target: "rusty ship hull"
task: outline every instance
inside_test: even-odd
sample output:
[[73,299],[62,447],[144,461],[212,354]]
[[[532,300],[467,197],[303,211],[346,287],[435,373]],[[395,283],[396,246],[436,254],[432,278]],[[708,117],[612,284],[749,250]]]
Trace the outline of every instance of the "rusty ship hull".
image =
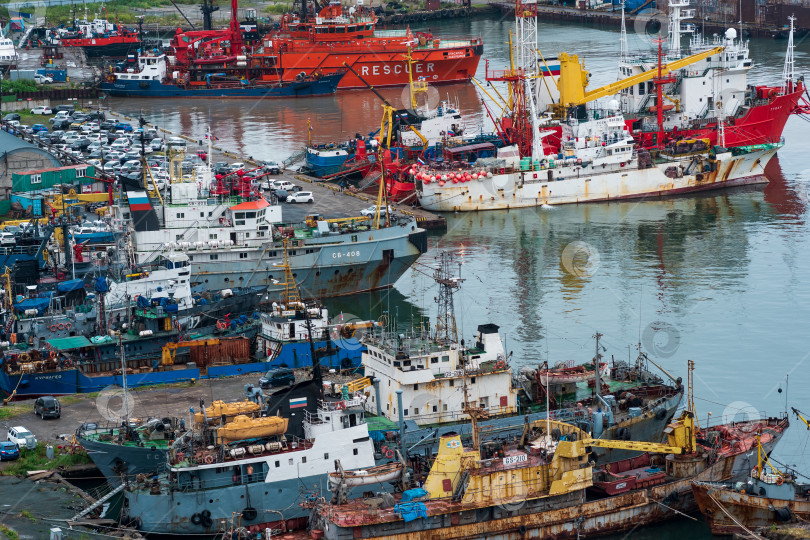
[[[425,501],[426,516],[405,522],[393,508],[379,509],[369,512],[368,507],[362,500],[351,501],[346,505],[329,505],[318,510],[315,522],[319,535],[329,540],[345,540],[363,538],[384,538],[394,540],[470,539],[511,540],[530,538],[560,540],[620,533],[672,519],[683,513],[696,513],[698,506],[692,494],[692,481],[730,481],[741,480],[734,471],[750,471],[748,454],[756,443],[753,434],[749,437],[746,425],[733,426],[743,437],[730,444],[722,442],[703,447],[703,453],[690,456],[669,456],[652,464],[665,461],[667,472],[678,471],[678,477],[669,476],[667,481],[608,496],[589,489],[579,489],[545,497],[515,488],[497,504],[486,503],[476,504],[450,498]],[[787,419],[768,419],[763,430],[762,445],[766,452],[772,451],[789,424]],[[505,474],[501,479],[504,484],[511,484]]]
[[611,168],[595,168],[576,165],[482,175],[476,180],[465,182],[416,182],[418,199],[422,207],[431,211],[475,211],[623,200],[679,195],[744,185],[767,183],[764,168],[781,145],[766,145],[749,152],[734,155],[730,152],[717,155],[716,167],[710,172],[696,172],[707,170],[703,165],[695,166],[687,161],[680,164],[686,172],[674,176],[669,172],[677,162],[662,162],[645,169],[639,168],[632,163],[617,164]]
[[[748,534],[738,523],[749,529],[768,527],[797,517],[802,520],[810,520],[810,502],[805,493],[803,499],[788,500],[752,494],[745,489],[734,489],[731,485],[706,482],[692,482],[692,491],[701,512],[714,535]],[[793,486],[785,486],[792,490]]]

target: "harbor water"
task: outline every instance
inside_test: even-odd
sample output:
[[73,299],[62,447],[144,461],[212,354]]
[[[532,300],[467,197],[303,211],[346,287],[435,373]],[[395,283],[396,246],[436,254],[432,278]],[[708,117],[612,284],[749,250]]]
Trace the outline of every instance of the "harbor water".
[[[430,250],[398,282],[393,291],[330,302],[330,311],[367,317],[385,314],[405,330],[422,316],[435,316],[436,291],[431,269],[439,250],[451,250],[461,264],[462,289],[456,296],[456,317],[465,338],[469,339],[480,323],[498,323],[515,366],[590,360],[594,354],[594,333],[602,333],[605,359],[635,358],[637,344],[673,375],[686,378],[687,359],[695,360],[695,403],[702,424],[783,412],[787,405],[810,412],[810,343],[807,338],[810,315],[810,163],[806,160],[808,123],[794,115],[785,128],[786,143],[768,169],[770,185],[671,199],[447,215],[448,232],[430,237]],[[137,100],[107,99],[108,106],[131,116],[140,114],[160,127],[201,139],[209,125],[223,148],[254,158],[282,160],[305,146],[310,122],[313,141],[343,140],[379,128],[380,103],[369,91],[346,91],[330,97],[281,101]],[[563,51],[580,54],[592,76],[592,88],[617,80],[619,31],[566,25],[540,23],[539,47],[548,59]],[[436,34],[482,35],[492,70],[507,67],[509,34],[514,21],[508,16],[501,20],[471,19],[430,25]],[[781,78],[786,41],[752,40],[749,84],[778,84]],[[474,85],[437,86],[437,96],[458,102],[468,129],[491,127]],[[807,456],[808,431],[796,421],[775,451],[776,459],[810,477]],[[632,538],[711,538],[704,523],[686,519],[628,535]],[[810,43],[797,39],[796,74],[810,73]],[[632,28],[628,28],[630,52],[650,44]],[[403,104],[402,90],[382,90],[395,106]],[[485,64],[482,59],[477,78],[484,80]]]

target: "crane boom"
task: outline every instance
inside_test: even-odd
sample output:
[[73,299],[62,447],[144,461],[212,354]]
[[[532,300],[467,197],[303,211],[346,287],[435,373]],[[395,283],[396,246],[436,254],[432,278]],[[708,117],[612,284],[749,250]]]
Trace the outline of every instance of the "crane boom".
[[[560,75],[558,84],[560,92],[560,106],[569,107],[581,105],[616,93],[626,88],[652,79],[658,76],[658,69],[652,69],[589,91],[585,91],[588,79],[588,74],[578,60],[578,56],[561,53],[559,57],[560,63]],[[661,66],[661,77],[666,76],[671,72],[685,67],[722,52],[724,47],[717,47],[677,60],[668,63]]]
[[810,430],[810,421],[808,421],[802,413],[794,407],[791,407],[793,412],[797,417],[799,419],[807,426],[808,430]]
[[162,349],[162,366],[168,366],[173,365],[177,349],[183,347],[192,347],[214,345],[220,345],[220,339],[216,338],[211,339],[190,341],[171,342],[164,345]]
[[601,439],[587,439],[582,442],[587,446],[594,446],[602,448],[607,448],[646,452],[669,454],[679,454],[683,453],[683,448],[675,446],[671,446],[664,444],[639,441],[621,441]]

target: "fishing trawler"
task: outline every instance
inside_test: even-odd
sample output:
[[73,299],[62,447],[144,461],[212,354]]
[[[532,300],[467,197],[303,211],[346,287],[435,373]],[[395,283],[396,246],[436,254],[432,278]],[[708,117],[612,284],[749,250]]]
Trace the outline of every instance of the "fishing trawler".
[[[124,477],[133,482],[138,474],[155,474],[165,471],[168,464],[168,453],[173,442],[187,431],[184,419],[165,417],[162,418],[131,419],[123,425],[101,425],[94,423],[85,423],[76,430],[77,440],[87,452],[90,458],[109,482],[114,485],[119,485]],[[189,429],[201,429],[209,423],[231,422],[238,416],[251,418],[261,416],[261,406],[257,403],[247,400],[227,403],[218,400],[194,414],[194,425]]]
[[[198,379],[202,376],[222,376],[267,369],[263,361],[250,364],[250,341],[259,331],[258,319],[235,314],[234,308],[256,305],[260,296],[251,290],[237,296],[228,290],[209,301],[200,300],[190,304],[187,273],[187,263],[176,257],[171,263],[179,279],[174,283],[167,283],[165,291],[154,282],[133,286],[133,290],[143,290],[146,294],[140,296],[110,297],[117,312],[108,310],[104,301],[111,290],[108,280],[100,275],[94,281],[92,298],[85,294],[82,280],[64,282],[70,289],[37,293],[14,304],[14,316],[9,315],[5,328],[12,341],[1,344],[5,352],[0,369],[0,391],[13,398],[28,398],[46,395],[62,395],[98,391],[110,385],[121,385],[123,375],[118,365],[123,352],[127,358],[125,368],[130,374],[130,387]],[[216,340],[235,336],[245,336],[245,344],[239,354],[222,356],[221,366],[179,366],[176,350],[178,340],[186,348],[208,343],[194,341],[201,338]],[[164,348],[174,346],[174,355],[166,356]],[[185,295],[175,298],[175,293],[185,291]],[[181,315],[187,326],[181,328]],[[189,321],[199,324],[191,329]]]
[[[724,119],[724,105],[738,103],[751,93],[733,92],[728,102],[712,94],[703,83],[671,76],[710,62],[730,77],[743,68],[730,53],[741,46],[729,33],[726,44],[695,43],[691,56],[680,57],[680,30],[672,38],[671,46],[678,54],[665,54],[659,39],[656,63],[639,72],[623,66],[623,80],[586,92],[588,76],[577,55],[559,54],[559,74],[542,72],[542,78],[535,61],[537,12],[535,2],[522,2],[516,11],[518,20],[517,67],[511,70],[487,71],[488,82],[509,82],[513,106],[495,126],[509,145],[497,151],[496,159],[433,163],[414,169],[418,199],[425,209],[444,211],[470,211],[616,200],[681,194],[747,184],[766,183],[764,168],[782,144],[783,111],[800,112],[804,109],[794,107],[804,86],[794,75],[791,44],[785,61],[784,93],[790,95],[774,122],[755,122],[747,129],[740,127],[740,118]],[[710,112],[721,119],[708,128],[702,124],[700,130],[682,131],[694,110],[675,118],[664,104],[665,89],[676,83],[690,94],[689,103],[701,102],[705,113],[708,100],[715,104]],[[620,100],[609,98],[623,91],[629,96],[633,88],[645,95],[643,103],[656,105],[651,111],[645,109],[643,133],[639,132],[637,112],[623,114]],[[556,79],[558,92],[541,93],[539,87],[548,75]],[[765,106],[750,118],[770,118],[772,104],[756,103]],[[728,125],[741,132],[732,139],[725,138]],[[600,98],[610,99],[607,105],[588,107]],[[628,97],[625,108],[639,105]],[[671,7],[683,6],[683,2],[670,2]]]
[[[582,388],[573,382],[565,384],[565,393],[554,384],[538,387],[531,382],[550,378],[556,371],[546,367],[530,373],[524,368],[518,376],[510,367],[511,353],[506,352],[496,324],[480,324],[472,340],[466,345],[458,340],[452,294],[464,280],[452,274],[453,255],[443,252],[434,277],[440,287],[438,316],[431,332],[427,323],[417,332],[388,331],[378,328],[372,329],[359,340],[368,349],[361,354],[366,377],[347,383],[348,395],[364,400],[367,412],[397,422],[401,417],[405,424],[405,445],[414,453],[435,449],[442,434],[455,432],[467,440],[471,435],[470,417],[464,412],[463,399],[469,399],[486,416],[478,419],[488,446],[508,436],[521,436],[528,423],[548,417],[571,422],[598,438],[643,441],[657,439],[673,416],[683,397],[682,381],[664,372],[673,382],[669,385],[642,367],[648,359],[640,352],[635,366],[617,362],[611,367],[601,360],[600,334],[596,335],[596,357],[604,375],[594,379],[594,387],[588,387],[587,368],[583,367]],[[600,462],[626,455],[623,450],[600,449],[594,453]],[[467,396],[463,396],[458,389],[467,386]]]
[[320,355],[320,364],[332,369],[347,369],[357,367],[360,363],[361,353],[364,349],[355,336],[356,330],[373,328],[379,324],[373,321],[343,321],[333,324],[329,319],[328,311],[324,306],[312,301],[303,302],[288,262],[288,243],[284,242],[285,259],[282,268],[284,272],[283,290],[281,296],[271,304],[270,309],[260,312],[261,330],[257,340],[257,349],[260,355],[266,355],[268,364],[272,367],[301,367],[310,366],[318,350],[324,352]]
[[[710,51],[716,52],[684,67],[672,71],[660,80],[653,78],[651,82],[643,82],[656,73],[658,61],[653,54],[629,55],[627,48],[626,31],[622,32],[619,66],[619,76],[642,81],[637,84],[621,88],[619,95],[622,108],[632,125],[633,134],[640,147],[654,147],[671,140],[708,138],[712,145],[719,144],[730,148],[779,142],[786,123],[791,114],[808,112],[804,79],[795,77],[793,54],[794,17],[789,17],[790,29],[781,85],[749,85],[746,77],[753,64],[748,45],[743,39],[741,29],[728,28],[724,34],[710,39],[700,34],[693,20],[697,14],[688,1],[672,0],[668,3],[668,28],[665,57],[667,63],[682,61],[685,56]],[[656,127],[659,101],[663,115],[664,136]],[[683,46],[684,36],[690,36],[687,46]],[[662,87],[660,97],[653,85]]]
[[[341,468],[348,471],[375,466],[374,448],[360,402],[335,404],[321,401],[315,413],[305,413],[303,438],[286,435],[279,425],[273,434],[245,431],[246,438],[239,440],[219,437],[217,427],[206,431],[200,439],[190,432],[176,440],[169,453],[168,471],[153,478],[141,477],[126,489],[123,520],[143,532],[178,535],[209,535],[222,533],[236,511],[244,525],[269,522],[284,523],[284,527],[302,526],[310,510],[300,507],[310,492],[329,483],[329,474],[336,469],[335,461],[339,459]],[[370,485],[358,483],[357,490]],[[384,479],[371,485],[381,485]]]
[[[775,466],[758,439],[756,448],[757,456],[757,463],[747,479],[735,483],[704,481],[696,481],[692,483],[692,489],[700,510],[714,535],[750,535],[751,530],[767,527],[798,520],[805,521],[810,517],[810,484],[798,483],[796,474],[788,470],[781,470]],[[810,423],[801,412],[793,408],[794,415],[810,429]]]
[[[690,407],[667,427],[667,442],[663,444],[596,440],[570,424],[548,420],[537,422],[520,444],[494,456],[484,456],[478,443],[475,406],[466,407],[473,415],[474,436],[472,448],[465,448],[458,434],[443,437],[435,460],[429,470],[422,491],[397,494],[387,500],[380,496],[369,510],[368,498],[335,502],[320,500],[313,503],[313,514],[310,530],[330,540],[357,538],[403,538],[428,539],[450,531],[459,537],[481,539],[497,535],[504,538],[544,537],[561,539],[612,534],[667,520],[694,510],[696,505],[691,493],[691,481],[715,478],[736,478],[748,461],[747,453],[757,444],[757,431],[766,451],[771,451],[789,425],[786,417],[726,425],[722,441],[706,443],[709,431],[718,427],[701,429],[696,426],[694,409],[690,398]],[[595,468],[589,460],[589,449],[600,446],[641,449],[647,452],[634,458]],[[692,367],[690,363],[690,394]]]
[[189,256],[193,285],[218,290],[239,287],[266,286],[270,297],[278,296],[283,288],[284,238],[290,242],[289,261],[296,283],[306,298],[325,298],[390,287],[427,248],[427,233],[417,225],[416,218],[392,215],[387,224],[374,223],[369,219],[326,220],[315,215],[300,223],[282,223],[280,206],[269,202],[249,189],[238,195],[211,174],[210,166],[197,167],[192,176],[179,178],[168,186],[166,199],[155,189],[128,189],[127,194],[128,204],[120,211],[132,214],[134,231],[132,235],[136,261],[140,264],[148,263],[164,252],[181,251]]

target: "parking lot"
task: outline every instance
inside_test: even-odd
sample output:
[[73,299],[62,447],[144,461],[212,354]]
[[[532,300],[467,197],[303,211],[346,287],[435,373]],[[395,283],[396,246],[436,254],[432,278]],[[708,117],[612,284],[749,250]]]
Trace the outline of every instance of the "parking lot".
[[[316,214],[329,218],[354,217],[377,202],[375,194],[343,192],[338,185],[320,182],[316,179],[280,170],[280,166],[272,162],[241,162],[234,155],[213,146],[209,157],[206,141],[196,141],[147,125],[139,126],[137,122],[110,111],[77,112],[67,105],[51,109],[39,107],[34,110],[37,114],[24,114],[10,113],[3,116],[3,129],[23,132],[46,149],[50,149],[64,156],[75,156],[124,182],[141,184],[143,176],[141,154],[143,150],[155,186],[163,191],[170,182],[170,165],[166,156],[174,151],[183,153],[179,169],[184,173],[190,173],[196,167],[208,161],[227,187],[237,177],[236,170],[254,179],[252,191],[261,190],[270,201],[276,198],[282,201],[284,222],[299,222],[307,215]],[[441,228],[445,226],[444,219],[426,211],[408,206],[391,204],[395,213],[408,213],[417,217],[425,228]],[[284,182],[286,188],[281,191],[267,185],[271,181]],[[296,194],[300,202],[292,203],[283,202],[287,195]]]

